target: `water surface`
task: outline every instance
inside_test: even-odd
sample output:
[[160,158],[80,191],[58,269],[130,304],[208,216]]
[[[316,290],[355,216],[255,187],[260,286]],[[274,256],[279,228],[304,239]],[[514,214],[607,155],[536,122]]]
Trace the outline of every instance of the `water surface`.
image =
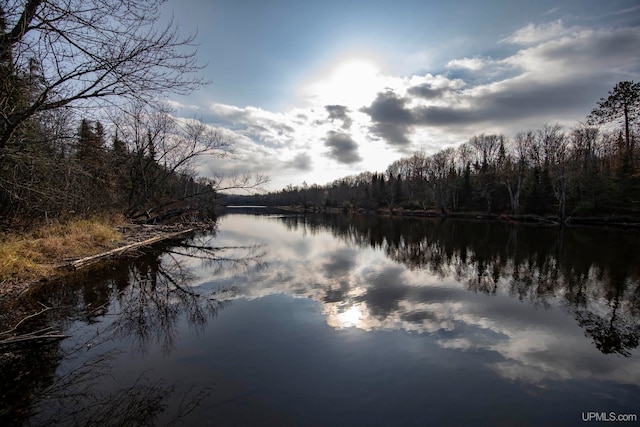
[[216,232],[124,262],[109,263],[63,282],[37,289],[21,302],[34,313],[44,305],[52,309],[32,321],[31,329],[53,325],[69,337],[55,343],[13,349],[3,368],[2,419],[12,423],[114,425],[119,423],[147,425],[395,425],[579,425],[590,412],[640,415],[640,359],[637,347],[640,334],[640,234],[616,229],[544,227],[485,222],[355,216],[224,215]]

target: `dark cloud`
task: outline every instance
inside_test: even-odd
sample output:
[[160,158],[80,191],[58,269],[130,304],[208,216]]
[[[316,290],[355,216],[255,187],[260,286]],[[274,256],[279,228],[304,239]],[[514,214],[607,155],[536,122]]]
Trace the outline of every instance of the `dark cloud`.
[[[562,115],[580,110],[580,106],[589,105],[590,99],[597,99],[600,87],[590,80],[582,80],[576,79],[571,81],[550,82],[545,84],[537,84],[514,82],[505,85],[504,89],[487,95],[478,99],[476,111],[471,120],[517,119],[527,117],[551,117],[555,114]],[[603,90],[608,85],[602,85]],[[584,110],[585,116],[589,112]]]
[[379,122],[386,122],[409,125],[413,123],[413,118],[410,111],[406,108],[406,104],[411,100],[399,96],[392,91],[387,91],[385,92],[378,93],[377,97],[369,107],[362,108],[361,111],[369,114],[374,121]]
[[434,106],[422,107],[417,108],[412,111],[416,120],[416,124],[424,126],[437,126],[466,125],[482,121],[479,117],[479,113],[476,108],[465,108],[446,106],[448,107]]
[[[370,106],[361,110],[370,115],[373,123],[369,129],[372,133],[384,139],[391,145],[403,147],[410,143],[408,135],[416,126],[460,128],[475,125],[479,130],[483,124],[499,122],[542,124],[560,117],[565,117],[583,109],[585,117],[589,111],[584,105],[593,105],[615,83],[611,81],[611,76],[597,76],[593,73],[582,79],[560,79],[544,82],[533,82],[523,79],[510,79],[503,82],[492,91],[472,95],[459,92],[459,98],[467,102],[447,105],[408,107],[410,98],[403,98],[392,92],[380,93]],[[415,87],[407,93],[424,98],[420,87]]]
[[349,110],[346,106],[338,105],[326,105],[325,108],[329,115],[328,119],[333,122],[335,120],[341,120],[343,124],[342,127],[345,129],[349,129],[354,121],[351,118],[348,114]]
[[308,171],[312,169],[312,163],[310,155],[307,153],[299,153],[291,160],[287,162],[285,166],[292,169],[303,171]]
[[499,121],[517,121],[538,120],[541,126],[545,121],[553,121],[553,117],[559,117],[574,112],[591,99],[598,99],[595,95],[598,91],[593,86],[592,81],[574,81],[572,82],[558,82],[534,85],[526,82],[511,82],[496,92],[480,95],[469,99],[472,106],[468,107],[462,107],[457,105],[417,107],[411,110],[415,125],[422,126],[447,127],[477,125]]
[[411,110],[406,107],[410,99],[401,97],[392,91],[380,92],[371,105],[360,110],[369,115],[374,123],[370,128],[371,132],[387,141],[390,145],[401,146],[406,146],[410,144],[408,134],[411,130],[415,120]]
[[358,153],[358,145],[349,134],[341,132],[329,131],[325,140],[325,146],[330,148],[329,156],[341,163],[350,164],[361,161],[362,159]]
[[444,94],[446,90],[442,88],[433,88],[431,84],[427,83],[411,87],[408,90],[408,94],[414,96],[428,100],[433,99],[441,98]]

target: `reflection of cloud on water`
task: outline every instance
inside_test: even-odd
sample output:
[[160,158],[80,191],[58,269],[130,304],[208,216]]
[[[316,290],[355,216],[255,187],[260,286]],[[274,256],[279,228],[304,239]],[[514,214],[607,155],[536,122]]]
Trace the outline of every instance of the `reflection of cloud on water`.
[[357,252],[355,249],[347,247],[341,247],[336,250],[328,254],[328,260],[324,263],[323,268],[325,272],[325,275],[328,279],[345,277],[349,275],[356,266],[356,258]]
[[[383,247],[355,246],[347,240],[338,240],[329,233],[318,231],[304,235],[288,232],[282,223],[266,219],[258,219],[259,229],[243,230],[243,221],[234,219],[220,227],[223,242],[225,230],[249,245],[257,238],[268,242],[266,268],[251,270],[243,274],[235,297],[252,299],[277,294],[313,299],[319,303],[329,326],[337,329],[356,328],[367,331],[378,330],[400,330],[427,336],[442,348],[462,352],[488,351],[500,356],[500,361],[491,358],[488,366],[504,378],[544,386],[547,381],[590,379],[612,381],[625,384],[640,384],[640,360],[603,354],[593,344],[571,315],[566,312],[562,285],[550,290],[544,297],[544,304],[537,304],[514,291],[514,286],[524,286],[511,278],[516,270],[510,262],[504,263],[500,275],[494,276],[488,269],[478,274],[478,266],[472,262],[465,265],[466,271],[442,264],[437,272],[424,268],[409,269],[403,264],[389,259]],[[590,312],[606,315],[611,310],[599,283],[591,274],[584,283]],[[216,286],[220,277],[202,277],[202,286]],[[526,273],[533,282],[541,280],[532,268]],[[485,288],[495,286],[494,291],[485,293]]]

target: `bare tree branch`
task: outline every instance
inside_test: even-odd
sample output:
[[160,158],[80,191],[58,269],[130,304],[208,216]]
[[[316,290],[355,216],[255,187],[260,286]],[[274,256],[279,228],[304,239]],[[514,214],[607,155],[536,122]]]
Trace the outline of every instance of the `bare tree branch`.
[[[41,0],[10,0],[6,6],[0,6],[0,15],[4,15],[4,29],[0,27],[0,64],[13,79],[6,79],[0,87],[0,149],[9,144],[18,129],[38,112],[56,109],[69,105],[92,106],[135,100],[149,103],[166,93],[187,94],[208,82],[195,75],[203,67],[197,63],[194,36],[180,37],[173,19],[164,27],[158,27],[160,16],[158,7],[162,0],[63,0],[54,2]],[[14,99],[35,63],[39,71],[38,85],[30,84],[28,96],[22,96],[19,102]]]

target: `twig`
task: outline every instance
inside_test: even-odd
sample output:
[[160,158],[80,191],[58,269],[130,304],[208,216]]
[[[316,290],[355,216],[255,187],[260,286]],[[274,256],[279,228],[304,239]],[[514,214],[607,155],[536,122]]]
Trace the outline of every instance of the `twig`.
[[52,307],[48,307],[41,303],[40,303],[44,308],[40,311],[27,316],[22,319],[10,330],[0,332],[0,335],[6,335],[15,332],[24,322],[48,311],[52,309]]

